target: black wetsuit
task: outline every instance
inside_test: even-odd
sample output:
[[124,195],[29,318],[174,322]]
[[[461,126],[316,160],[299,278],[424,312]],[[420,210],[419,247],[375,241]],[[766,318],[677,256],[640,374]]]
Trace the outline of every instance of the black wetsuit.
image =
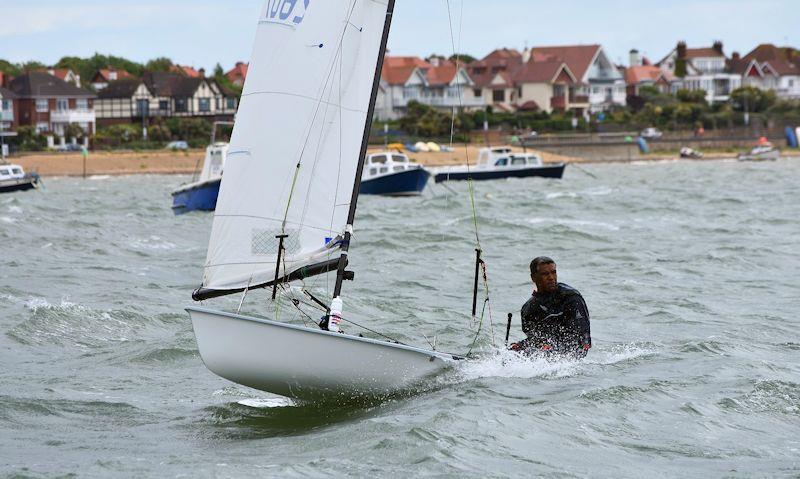
[[521,312],[522,328],[527,337],[520,345],[526,351],[540,350],[544,346],[550,346],[552,352],[585,355],[584,345],[591,345],[589,312],[584,299],[578,291],[563,283],[558,283],[556,292],[549,294],[534,292],[533,296],[523,305]]

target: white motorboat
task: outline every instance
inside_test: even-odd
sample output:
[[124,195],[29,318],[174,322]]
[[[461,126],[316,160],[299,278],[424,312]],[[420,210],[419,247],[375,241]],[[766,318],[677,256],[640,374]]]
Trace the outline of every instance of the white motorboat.
[[780,150],[768,142],[759,145],[753,148],[749,152],[738,156],[738,161],[757,161],[778,160],[780,157]]
[[214,122],[212,130],[211,144],[207,147],[199,177],[196,172],[192,181],[179,187],[172,192],[173,201],[172,210],[177,215],[196,210],[207,211],[213,211],[216,206],[222,176],[229,147],[228,142],[216,142],[217,127],[221,125],[233,125],[233,122]]
[[15,164],[0,163],[0,193],[19,191],[23,191],[40,187],[41,180],[38,174],[34,173],[25,173],[22,166]]
[[438,168],[434,170],[434,176],[435,182],[466,180],[487,180],[505,178],[511,178],[530,177],[534,176],[560,179],[563,175],[566,164],[562,163],[544,165],[539,155],[533,153],[515,152],[509,147],[502,147],[482,148],[479,152],[478,160],[475,165],[464,165]]
[[197,301],[238,293],[244,297],[257,288],[271,288],[273,302],[290,293],[290,282],[336,272],[334,290],[323,293],[330,303],[315,298],[311,291],[305,290],[326,316],[320,328],[286,323],[277,305],[263,319],[204,308],[188,308],[201,357],[211,371],[234,382],[293,398],[315,400],[348,397],[378,397],[413,390],[428,378],[452,366],[460,357],[384,340],[337,332],[339,322],[350,319],[342,311],[344,281],[353,279],[353,273],[346,270],[357,202],[381,71],[395,0],[357,2],[284,2],[282,9],[270,8],[271,2],[265,2],[258,24],[255,46],[231,141],[216,208],[201,287],[192,294]]
[[690,159],[700,159],[704,157],[703,153],[699,151],[689,147],[682,147],[679,152],[681,158]]
[[429,172],[420,165],[412,161],[405,155],[401,153],[388,151],[370,154],[365,161],[363,174],[360,187],[360,194],[367,194],[393,196],[416,196],[421,194],[425,187],[430,176]]

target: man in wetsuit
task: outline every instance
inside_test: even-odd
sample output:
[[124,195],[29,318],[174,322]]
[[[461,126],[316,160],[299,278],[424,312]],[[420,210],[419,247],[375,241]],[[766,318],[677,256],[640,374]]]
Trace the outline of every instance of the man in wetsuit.
[[547,257],[537,257],[530,263],[531,277],[537,287],[532,296],[523,306],[521,311],[522,327],[527,339],[511,345],[512,350],[528,353],[536,351],[581,357],[585,356],[591,347],[590,320],[587,306],[580,293],[566,284],[558,283],[555,261]]

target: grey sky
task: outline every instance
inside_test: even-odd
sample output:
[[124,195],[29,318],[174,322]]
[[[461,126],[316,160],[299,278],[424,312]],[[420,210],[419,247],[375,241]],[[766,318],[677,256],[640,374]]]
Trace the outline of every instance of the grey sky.
[[[627,62],[627,52],[635,47],[654,60],[660,59],[682,38],[692,46],[707,46],[717,39],[724,41],[726,52],[738,51],[745,53],[760,42],[800,46],[800,9],[796,0],[663,0],[656,2],[621,0],[397,0],[396,14],[389,46],[392,54],[425,56],[431,53],[449,54],[453,50],[447,12],[448,2],[452,12],[454,39],[460,50],[478,57],[502,46],[521,48],[527,45],[598,43],[604,45],[613,60]],[[88,56],[96,52],[117,55],[140,61],[166,55],[178,63],[211,69],[218,62],[228,69],[236,60],[247,60],[251,51],[255,22],[263,0],[0,0],[0,58],[15,62],[35,60],[50,64],[67,55]]]

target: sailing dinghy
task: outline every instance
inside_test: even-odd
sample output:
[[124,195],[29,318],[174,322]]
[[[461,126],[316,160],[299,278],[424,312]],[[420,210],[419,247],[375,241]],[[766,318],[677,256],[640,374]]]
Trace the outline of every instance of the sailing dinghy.
[[[291,283],[329,272],[337,272],[332,304],[340,304],[343,280],[354,278],[346,266],[367,143],[395,0],[266,0],[260,16],[253,54],[230,144],[212,228],[202,286],[192,294],[196,301],[263,288],[272,288],[272,298]],[[202,308],[188,308],[201,356],[207,367],[219,376],[250,387],[293,398],[314,400],[341,397],[386,396],[410,389],[452,365],[459,357],[395,343],[280,322],[280,318],[262,319]],[[329,309],[334,327],[342,312]]]

